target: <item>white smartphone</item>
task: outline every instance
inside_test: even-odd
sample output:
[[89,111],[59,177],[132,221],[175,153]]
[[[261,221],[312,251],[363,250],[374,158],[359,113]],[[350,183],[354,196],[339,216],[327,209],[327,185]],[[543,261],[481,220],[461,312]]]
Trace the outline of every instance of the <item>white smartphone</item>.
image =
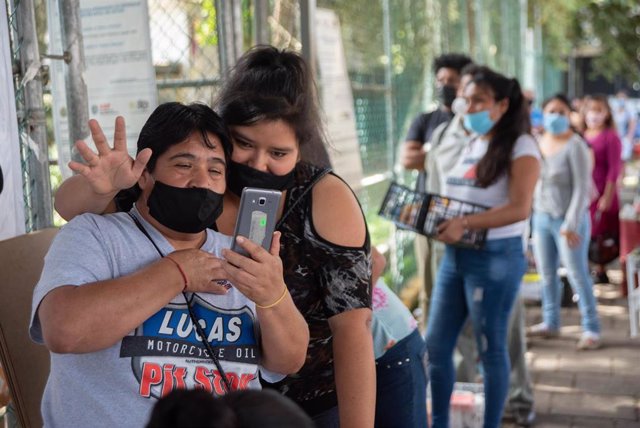
[[244,249],[237,244],[236,239],[238,235],[244,236],[269,251],[276,223],[276,217],[280,203],[282,192],[275,190],[248,187],[243,189],[240,201],[240,206],[234,232],[234,239],[231,250],[247,256],[248,255]]

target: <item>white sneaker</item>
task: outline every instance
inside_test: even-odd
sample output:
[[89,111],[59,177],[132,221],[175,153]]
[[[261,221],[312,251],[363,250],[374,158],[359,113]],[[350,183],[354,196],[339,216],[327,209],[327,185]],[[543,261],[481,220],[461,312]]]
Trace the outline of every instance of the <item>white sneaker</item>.
[[583,333],[579,341],[577,342],[576,347],[577,350],[593,350],[598,349],[602,346],[601,339],[600,335],[596,333],[587,331]]
[[527,328],[526,335],[528,337],[554,338],[559,336],[559,331],[551,329],[547,324],[543,323],[539,323]]

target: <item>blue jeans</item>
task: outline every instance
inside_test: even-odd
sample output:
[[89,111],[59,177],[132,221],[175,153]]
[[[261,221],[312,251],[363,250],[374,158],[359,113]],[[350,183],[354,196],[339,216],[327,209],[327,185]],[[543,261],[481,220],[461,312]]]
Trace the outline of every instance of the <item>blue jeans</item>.
[[428,428],[426,401],[427,376],[424,368],[425,343],[417,328],[408,336],[398,342],[376,361],[376,371],[377,381],[375,426],[382,428],[398,427],[403,428]]
[[593,283],[589,273],[588,256],[589,241],[591,236],[589,214],[585,211],[576,233],[580,236],[580,244],[574,248],[570,248],[565,237],[560,234],[560,229],[564,218],[554,218],[546,213],[533,213],[533,247],[537,269],[543,281],[542,296],[543,322],[552,330],[558,330],[560,326],[560,308],[562,289],[557,271],[560,263],[567,269],[569,282],[573,290],[579,296],[578,305],[582,319],[582,330],[599,334],[600,327],[593,290]]
[[447,428],[449,423],[449,405],[455,378],[453,351],[462,326],[469,315],[472,322],[475,338],[484,370],[485,405],[484,428],[499,427],[509,385],[510,368],[507,341],[507,333],[509,318],[526,266],[521,237],[488,240],[482,250],[466,249],[447,245],[444,257],[440,267],[432,297],[427,330],[427,348],[430,362],[429,369],[432,397],[433,428]]
[[338,428],[340,427],[338,406],[336,406],[323,412],[313,416],[312,420],[316,428]]

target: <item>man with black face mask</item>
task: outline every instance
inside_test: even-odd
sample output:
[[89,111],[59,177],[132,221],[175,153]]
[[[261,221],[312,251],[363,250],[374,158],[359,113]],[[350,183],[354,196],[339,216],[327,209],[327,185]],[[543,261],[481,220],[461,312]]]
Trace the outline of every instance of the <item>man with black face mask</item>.
[[[279,233],[274,234],[270,252],[246,239],[238,238],[238,242],[252,257],[248,258],[229,250],[231,238],[209,229],[220,215],[231,142],[222,120],[206,105],[169,103],[158,106],[142,129],[138,142],[138,157],[117,180],[127,184],[131,170],[138,172],[135,182],[136,203],[131,211],[101,216],[86,214],[76,217],[60,230],[46,257],[42,276],[34,292],[30,333],[33,340],[45,344],[51,352],[51,371],[42,402],[44,426],[144,426],[157,399],[177,388],[200,388],[218,396],[235,389],[260,388],[259,375],[270,383],[281,380],[285,374],[295,373],[304,363],[309,338],[308,327],[293,302],[284,283],[279,250]],[[110,148],[96,120],[89,122],[98,155],[81,142],[77,147],[88,165],[69,165],[90,181],[99,156]],[[117,118],[114,145],[118,150],[126,150],[124,120]],[[99,183],[92,182],[93,189],[100,189]]]
[[[425,147],[431,147],[433,133],[439,125],[451,121],[454,115],[451,108],[459,87],[462,69],[467,65],[473,63],[470,57],[460,54],[445,54],[436,58],[433,63],[439,107],[433,111],[419,114],[413,121],[401,148],[400,159],[401,165],[406,169],[419,171],[416,189],[420,191],[426,191],[426,174],[425,170],[426,156]],[[421,290],[431,290],[432,286],[431,272],[427,262],[429,255],[427,238],[418,234],[415,238],[415,253]],[[426,317],[425,310],[422,317]]]
[[412,170],[424,171],[425,161],[425,152],[423,148],[424,144],[431,142],[431,137],[434,131],[439,125],[452,119],[453,115],[451,108],[453,102],[456,97],[461,76],[461,70],[473,61],[466,55],[452,53],[439,56],[433,61],[433,70],[435,74],[437,98],[440,106],[435,110],[419,114],[413,121],[402,146],[401,155],[401,163],[404,168]]

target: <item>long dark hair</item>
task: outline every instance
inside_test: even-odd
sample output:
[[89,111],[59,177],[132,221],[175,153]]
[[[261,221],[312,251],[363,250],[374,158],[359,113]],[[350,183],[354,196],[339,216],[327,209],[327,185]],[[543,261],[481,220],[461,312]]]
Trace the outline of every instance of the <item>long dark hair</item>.
[[252,48],[243,55],[231,71],[229,77],[225,82],[215,102],[216,109],[228,126],[244,126],[251,125],[263,120],[283,120],[294,130],[301,152],[302,159],[324,166],[329,164],[324,147],[326,137],[322,123],[315,84],[305,60],[297,53],[264,45]]
[[496,181],[501,176],[509,171],[513,149],[518,138],[522,135],[530,132],[531,127],[529,114],[519,82],[515,78],[510,79],[492,70],[485,65],[477,69],[472,78],[472,82],[477,85],[493,92],[495,101],[508,99],[508,109],[493,127],[493,133],[488,146],[487,151],[477,165],[477,184],[481,187],[487,187]]

